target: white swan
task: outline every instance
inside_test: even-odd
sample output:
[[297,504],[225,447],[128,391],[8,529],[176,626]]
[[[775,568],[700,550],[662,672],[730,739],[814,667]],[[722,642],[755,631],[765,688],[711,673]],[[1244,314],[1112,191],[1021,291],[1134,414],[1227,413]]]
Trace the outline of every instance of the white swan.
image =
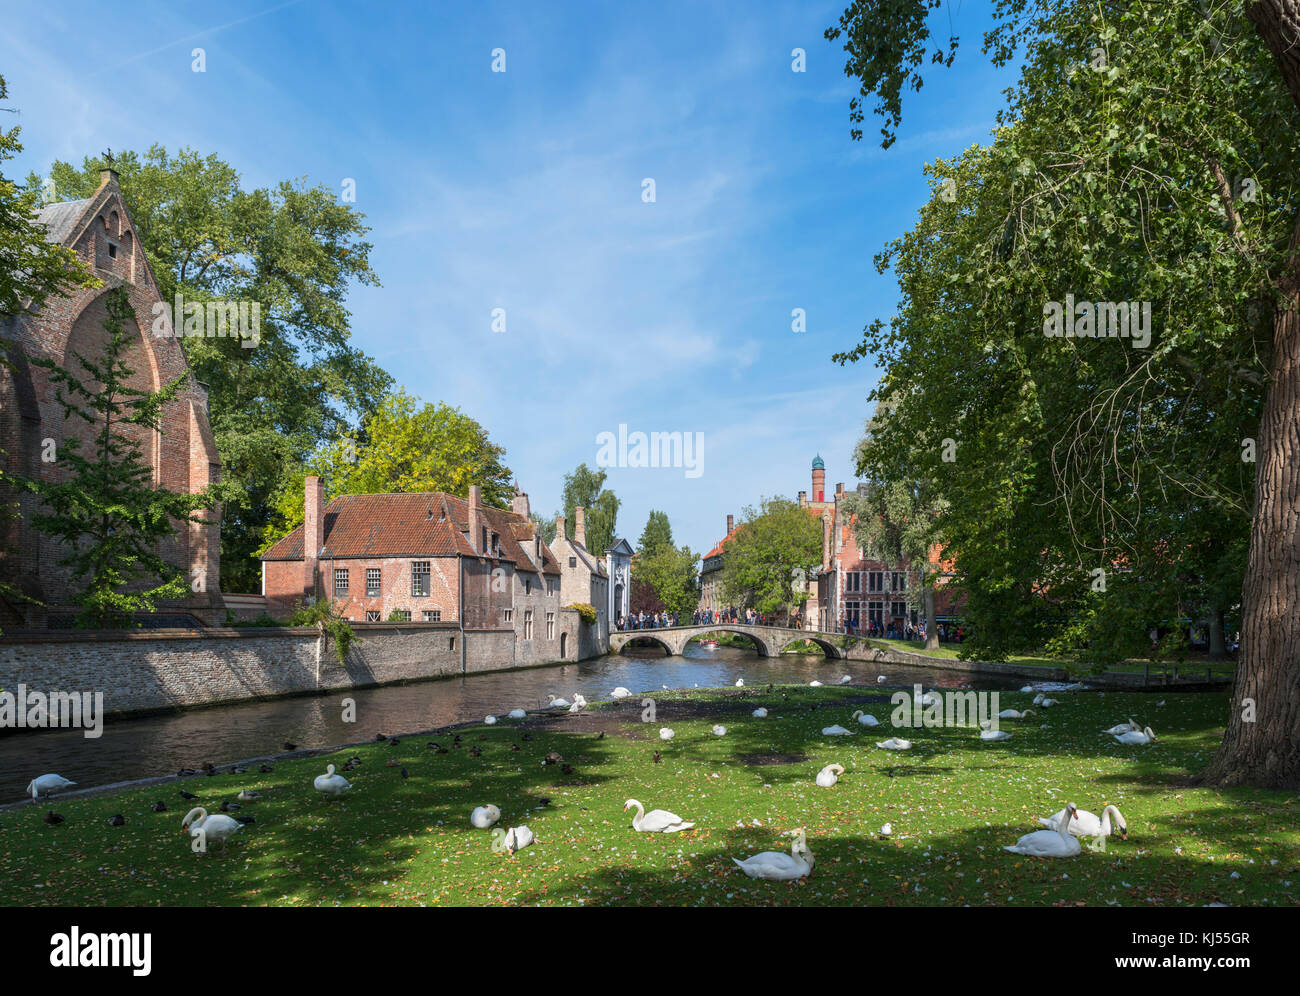
[[822,729],[821,733],[825,736],[839,736],[852,735],[852,731],[845,728],[837,724],[830,726]]
[[470,821],[473,826],[479,829],[485,829],[490,827],[500,819],[501,813],[498,807],[490,804],[474,808],[470,815]]
[[224,851],[228,837],[241,829],[242,825],[232,817],[222,814],[209,815],[204,807],[196,807],[185,816],[182,823],[182,830],[188,830],[191,838],[199,838],[204,842],[201,851],[205,851],[208,844],[220,842]]
[[1147,726],[1144,731],[1132,731],[1116,736],[1115,739],[1122,744],[1131,745],[1141,745],[1155,742],[1156,738],[1151,728]]
[[842,685],[850,683],[852,679],[851,675],[845,674],[841,678],[839,683]]
[[[1081,846],[1078,839],[1068,833],[1068,824],[1064,823],[1056,830],[1038,830],[1022,836],[1015,845],[1003,846],[1005,851],[1029,856],[1044,857],[1073,857],[1081,854]],[[1068,803],[1066,809],[1072,818],[1078,811],[1074,803]]]
[[814,680],[809,683],[809,687],[822,687],[823,683],[818,680]]
[[507,715],[511,719],[525,719],[527,714],[525,710],[521,708],[512,709]]
[[484,725],[495,725],[497,722],[497,716],[489,714],[484,717]]
[[512,855],[519,850],[534,843],[535,837],[533,831],[525,825],[508,829],[498,828],[492,832],[494,841],[500,841],[502,848]]
[[31,794],[33,803],[36,803],[38,796],[47,797],[52,793],[60,791],[70,786],[77,784],[57,774],[49,773],[33,779],[27,787],[26,791]]
[[568,709],[571,703],[568,700],[548,694],[548,703],[547,708]]
[[866,713],[861,710],[857,710],[853,714],[852,718],[856,719],[861,725],[868,727],[875,727],[879,725],[879,721],[872,715]]
[[984,729],[980,731],[980,740],[987,742],[995,742],[1007,740],[1011,738],[1011,733],[1002,730]]
[[766,718],[768,714],[767,708],[760,707],[753,710],[752,715],[755,718]]
[[675,731],[669,727],[660,728],[659,735],[660,739],[666,741],[672,740],[675,735]]
[[[1073,835],[1083,837],[1111,836],[1114,831],[1118,831],[1121,839],[1127,840],[1127,825],[1125,819],[1116,806],[1106,805],[1101,818],[1089,811],[1078,810],[1068,822],[1068,832]],[[1066,819],[1066,810],[1064,809],[1049,817],[1037,818],[1040,824],[1052,830],[1059,830],[1060,822]],[[1116,821],[1112,828],[1111,816],[1112,812]]]
[[327,768],[326,774],[318,775],[314,780],[313,784],[316,790],[326,795],[339,796],[351,788],[351,783],[341,775],[335,774],[335,766],[331,763]]
[[816,784],[821,787],[832,787],[837,783],[838,779],[844,772],[845,768],[837,763],[833,763],[823,768],[816,777]]
[[696,823],[683,821],[681,817],[672,812],[656,809],[646,814],[641,802],[635,799],[629,799],[625,801],[624,810],[635,807],[637,811],[632,820],[632,828],[638,832],[651,832],[672,833],[692,829]]
[[1129,722],[1118,724],[1102,732],[1116,737],[1129,732],[1140,732],[1142,728],[1131,717]]
[[587,706],[587,702],[581,694],[575,694],[572,703],[569,708],[569,712],[577,712],[586,707]]
[[1038,704],[1045,709],[1061,703],[1061,700],[1058,700],[1050,698],[1042,698]]
[[936,693],[932,691],[930,692],[924,692],[915,700],[923,706],[936,705],[942,705],[944,700]]
[[879,675],[877,681],[881,684],[885,683],[887,679],[885,675]]
[[611,699],[618,700],[632,696],[630,690],[622,686],[620,686],[615,688],[611,694]]
[[761,852],[742,861],[733,858],[733,862],[748,876],[752,878],[774,881],[793,881],[808,877],[812,872],[815,862],[815,856],[807,847],[804,829],[789,832],[796,837],[790,855],[783,852]]
[[736,682],[734,683],[734,687],[744,687],[744,682],[743,678],[738,678]]
[[727,732],[727,728],[722,725],[714,725],[712,728],[712,733],[716,736],[720,737],[725,736]]
[[1035,714],[1033,709],[1027,709],[1023,711],[1019,711],[1012,709],[1004,709],[997,716],[1002,719],[1024,719]]
[[909,750],[912,746],[912,742],[901,738],[892,737],[882,742],[876,742],[879,748],[890,750]]

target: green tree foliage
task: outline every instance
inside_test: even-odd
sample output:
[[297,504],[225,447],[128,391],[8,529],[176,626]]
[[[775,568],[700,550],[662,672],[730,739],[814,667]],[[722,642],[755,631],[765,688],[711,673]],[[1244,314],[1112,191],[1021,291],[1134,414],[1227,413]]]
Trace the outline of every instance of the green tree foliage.
[[[838,359],[876,358],[886,372],[874,396],[898,401],[887,426],[868,450],[868,462],[884,466],[885,448],[908,445],[917,456],[916,477],[937,481],[951,505],[940,526],[969,595],[976,652],[996,655],[1054,640],[1095,664],[1146,651],[1148,627],[1177,628],[1181,618],[1219,608],[1244,575],[1242,686],[1261,708],[1249,723],[1235,712],[1210,776],[1223,783],[1300,784],[1300,713],[1291,702],[1300,655],[1294,598],[1300,567],[1279,553],[1295,547],[1300,471],[1294,447],[1300,401],[1300,258],[1294,253],[1300,186],[1296,171],[1300,62],[1292,27],[1300,17],[1298,0],[1223,5],[1002,1],[984,49],[998,65],[1025,58],[992,144],[931,165],[936,195],[922,208],[917,226],[880,253],[878,267],[895,270],[903,296],[894,319],[869,325],[862,343]],[[923,23],[931,0],[861,0],[827,34],[845,41],[847,73],[862,85],[851,115],[873,94],[890,140],[900,117],[899,90],[920,85],[922,61],[935,53]],[[1069,295],[1077,302],[1150,302],[1151,339],[1050,336],[1047,320]]]
[[556,537],[556,524],[554,519],[546,520],[536,513],[530,513],[530,519],[539,533],[545,545],[549,547]]
[[[377,285],[362,215],[326,187],[286,181],[267,188],[244,190],[238,171],[218,157],[185,150],[173,155],[156,145],[146,153],[126,152],[115,158],[123,195],[164,300],[170,304],[179,291],[186,301],[247,301],[261,304],[261,327],[257,346],[245,349],[238,339],[189,337],[183,340],[193,375],[210,388],[210,419],[223,464],[223,480],[236,486],[223,509],[222,569],[224,590],[256,590],[259,574],[255,558],[264,541],[275,495],[316,449],[341,435],[371,412],[393,379],[350,344],[350,319],[344,296],[354,283]],[[88,159],[79,167],[58,160],[50,171],[59,200],[88,197],[98,188],[100,161]]]
[[652,555],[665,548],[673,546],[672,530],[667,513],[652,509],[649,513],[646,525],[638,542],[638,553],[644,555]]
[[71,434],[63,439],[57,461],[64,472],[57,481],[24,481],[42,500],[43,510],[32,518],[37,530],[60,541],[67,551],[59,562],[69,568],[73,584],[81,586],[74,599],[81,607],[77,624],[89,627],[120,627],[130,625],[133,613],[153,610],[156,600],[188,596],[189,584],[181,569],[158,555],[159,543],[177,534],[177,522],[204,522],[198,511],[215,505],[222,493],[219,485],[197,493],[175,493],[152,485],[153,469],[143,456],[135,429],[161,430],[163,408],[186,381],[187,373],[157,391],[143,391],[128,386],[134,372],[123,360],[135,336],[134,314],[125,290],[119,287],[106,294],[108,340],[102,356],[90,357],[74,352],[67,370],[50,359],[33,359],[34,365],[44,368],[56,388],[56,397],[66,420],[86,423],[93,430],[93,452],[81,453],[81,440]]
[[724,547],[720,586],[723,604],[770,614],[785,608],[792,612],[809,597],[801,580],[822,561],[822,521],[789,499],[777,497],[763,500],[758,508],[746,507],[735,535]]
[[[699,556],[686,547],[679,549],[670,544],[659,546],[649,553],[642,549],[637,552],[632,571],[634,581],[644,582],[654,594],[660,604],[660,608],[646,611],[670,611],[682,616],[689,616],[699,602],[698,580]],[[633,596],[637,592],[634,584]]]
[[600,556],[612,544],[616,534],[616,521],[620,502],[613,492],[604,488],[606,471],[591,471],[584,462],[564,478],[562,497],[567,532],[572,539],[576,520],[575,509],[580,506],[585,508],[586,548]]
[[465,497],[471,484],[481,485],[484,504],[508,509],[513,491],[510,471],[504,464],[505,449],[491,442],[482,425],[458,409],[442,403],[425,403],[401,390],[385,397],[363,424],[362,443],[347,436],[335,440],[312,457],[306,468],[285,476],[275,499],[275,514],[268,525],[264,549],[302,522],[304,477],[309,473],[323,477],[327,499],[352,494],[440,492]]

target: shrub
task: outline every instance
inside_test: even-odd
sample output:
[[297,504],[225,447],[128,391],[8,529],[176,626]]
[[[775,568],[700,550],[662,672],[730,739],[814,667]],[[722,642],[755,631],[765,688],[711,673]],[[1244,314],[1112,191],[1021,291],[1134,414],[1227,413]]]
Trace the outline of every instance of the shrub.
[[326,638],[333,637],[340,664],[346,664],[346,656],[354,637],[350,622],[345,618],[334,614],[331,603],[324,600],[318,600],[311,604],[298,607],[289,619],[289,626],[316,626]]
[[585,603],[576,603],[567,607],[576,611],[583,622],[589,625],[594,625],[597,621],[597,611],[592,605]]

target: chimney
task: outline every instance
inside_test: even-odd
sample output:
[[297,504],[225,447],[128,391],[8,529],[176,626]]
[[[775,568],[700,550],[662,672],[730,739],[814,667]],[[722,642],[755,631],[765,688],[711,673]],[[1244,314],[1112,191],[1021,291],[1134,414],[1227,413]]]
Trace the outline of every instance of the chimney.
[[581,506],[575,507],[575,534],[574,538],[576,542],[584,547],[586,546],[585,522],[585,508]]
[[100,168],[100,182],[99,187],[102,188],[110,183],[118,184],[119,178],[118,172],[110,167]]
[[479,553],[487,554],[486,544],[482,541],[481,489],[479,485],[470,485],[467,501],[469,541],[472,549]]
[[525,520],[530,519],[530,508],[528,494],[516,490],[512,500],[512,509],[515,514]]
[[557,516],[555,520],[556,528],[556,540],[561,541],[567,539],[566,520],[566,516]]
[[800,508],[806,507],[807,503],[807,492],[802,490],[798,492],[798,503]]
[[734,530],[734,514],[728,514],[726,521],[726,535],[729,536]]
[[303,581],[304,595],[310,598],[316,595],[317,589],[316,581],[319,555],[324,545],[324,520],[323,481],[318,475],[306,476],[305,482],[303,542],[304,550],[304,576]]
[[843,495],[845,487],[843,482],[841,482],[836,484],[836,496],[838,497]]

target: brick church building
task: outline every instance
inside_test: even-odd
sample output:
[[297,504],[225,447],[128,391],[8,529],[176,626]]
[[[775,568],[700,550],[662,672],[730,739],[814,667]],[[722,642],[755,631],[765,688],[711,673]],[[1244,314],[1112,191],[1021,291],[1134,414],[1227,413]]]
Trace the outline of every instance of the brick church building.
[[[162,301],[157,282],[134,231],[114,170],[103,169],[99,188],[91,198],[47,205],[39,214],[49,241],[71,247],[104,284],[66,297],[51,297],[35,315],[0,316],[0,347],[9,363],[0,366],[0,465],[9,473],[33,479],[56,480],[65,472],[57,457],[72,436],[89,441],[94,429],[80,419],[66,420],[46,372],[29,361],[47,357],[66,369],[77,363],[71,355],[98,356],[106,340],[104,295],[113,287],[126,286],[135,316],[135,341],[124,360],[135,372],[133,387],[154,391],[190,370],[180,338],[150,335],[155,304]],[[73,614],[71,579],[58,562],[65,552],[56,542],[37,533],[29,523],[37,499],[29,494],[0,488],[0,504],[20,514],[0,517],[0,575],[32,600],[0,601],[0,628],[68,625]],[[152,465],[154,486],[193,493],[220,479],[220,461],[209,423],[207,391],[191,377],[164,410],[161,432],[141,429],[137,438],[146,460]],[[225,608],[219,589],[219,512],[204,513],[210,524],[179,523],[178,534],[164,545],[160,553],[190,579],[191,597],[158,605],[159,615],[175,622],[220,622]]]

